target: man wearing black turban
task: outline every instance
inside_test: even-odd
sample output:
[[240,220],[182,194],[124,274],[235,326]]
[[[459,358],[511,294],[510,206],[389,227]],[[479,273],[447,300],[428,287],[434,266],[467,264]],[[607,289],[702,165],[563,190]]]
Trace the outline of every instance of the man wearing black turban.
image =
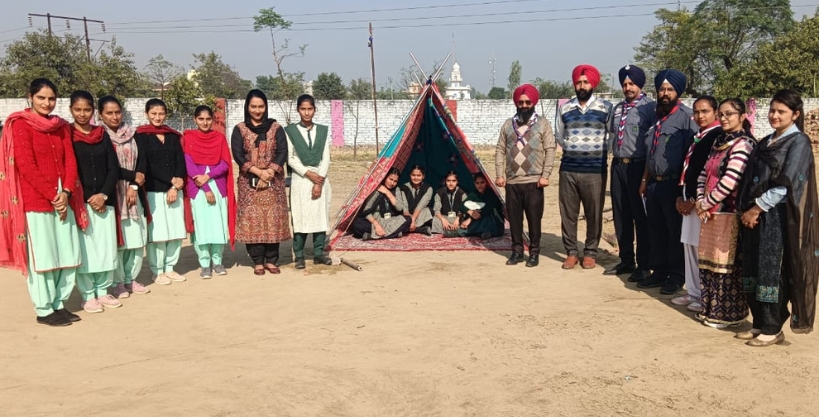
[[[606,270],[604,275],[617,275],[630,273],[629,282],[638,282],[648,277],[650,272],[649,236],[645,210],[641,197],[638,192],[645,167],[647,150],[644,138],[653,121],[657,103],[642,92],[646,77],[642,69],[634,65],[627,65],[619,70],[619,79],[624,95],[624,100],[615,106],[609,128],[613,158],[611,170],[611,197],[615,230],[619,251],[620,263]],[[636,232],[636,264],[634,246],[635,228]]]
[[680,240],[682,225],[682,217],[676,209],[676,198],[682,194],[682,188],[679,183],[685,156],[694,136],[700,130],[692,118],[693,110],[679,102],[679,96],[684,92],[686,84],[686,76],[677,70],[669,69],[658,73],[655,79],[658,101],[653,126],[648,130],[645,141],[648,152],[647,161],[639,191],[644,196],[650,235],[651,257],[651,268],[654,272],[646,279],[638,283],[638,287],[643,288],[661,287],[661,294],[674,294],[680,290],[684,282],[684,250]]

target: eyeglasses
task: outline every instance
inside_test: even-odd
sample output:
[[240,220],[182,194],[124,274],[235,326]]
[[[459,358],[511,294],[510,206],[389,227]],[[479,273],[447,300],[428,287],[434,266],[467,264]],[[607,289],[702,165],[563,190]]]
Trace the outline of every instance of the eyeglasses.
[[532,101],[528,100],[520,100],[516,103],[519,105],[532,105]]
[[718,118],[724,118],[728,119],[734,116],[739,114],[739,112],[718,112],[717,115]]

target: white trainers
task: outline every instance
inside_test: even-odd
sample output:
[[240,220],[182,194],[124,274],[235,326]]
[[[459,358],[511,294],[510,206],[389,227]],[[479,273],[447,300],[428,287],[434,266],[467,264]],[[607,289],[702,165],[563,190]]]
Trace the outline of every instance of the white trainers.
[[185,282],[186,278],[183,276],[179,274],[174,271],[169,271],[171,272],[167,272],[164,274],[170,281],[177,282]]
[[88,313],[100,313],[104,311],[102,304],[95,298],[83,302],[82,306],[84,311]]
[[122,306],[122,303],[116,298],[109,294],[107,294],[97,299],[99,303],[103,305],[104,307],[113,308],[117,308]]
[[163,273],[155,275],[152,278],[154,282],[155,283],[159,285],[169,285],[173,282]]
[[699,301],[695,301],[689,304],[688,304],[686,308],[690,311],[698,313],[702,313],[702,305]]
[[697,301],[699,301],[698,300],[691,296],[687,294],[681,296],[673,298],[669,301],[673,304],[679,306],[686,306]]

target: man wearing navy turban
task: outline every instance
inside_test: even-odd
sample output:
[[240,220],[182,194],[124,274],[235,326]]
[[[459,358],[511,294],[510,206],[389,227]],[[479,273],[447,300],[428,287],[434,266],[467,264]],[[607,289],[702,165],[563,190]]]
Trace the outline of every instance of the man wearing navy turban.
[[651,253],[651,268],[654,272],[647,278],[638,283],[638,287],[643,288],[661,287],[660,294],[674,294],[680,290],[684,282],[684,250],[680,239],[682,227],[682,216],[676,209],[676,199],[683,194],[679,182],[686,153],[699,129],[692,117],[693,111],[679,101],[680,95],[685,91],[686,79],[685,74],[673,69],[667,69],[658,73],[655,79],[658,100],[654,124],[648,131],[645,139],[648,155],[639,193],[645,197],[645,204],[650,235]]
[[[648,277],[650,273],[649,240],[646,215],[641,197],[638,192],[645,167],[647,150],[644,138],[653,121],[657,103],[645,95],[642,90],[646,80],[645,72],[636,65],[626,65],[619,70],[619,79],[625,99],[614,107],[609,130],[611,138],[610,145],[613,156],[611,171],[611,187],[610,191],[615,232],[618,243],[620,262],[603,273],[607,275],[631,274],[628,280],[632,282],[638,282]],[[635,228],[636,230],[636,263],[635,258]]]

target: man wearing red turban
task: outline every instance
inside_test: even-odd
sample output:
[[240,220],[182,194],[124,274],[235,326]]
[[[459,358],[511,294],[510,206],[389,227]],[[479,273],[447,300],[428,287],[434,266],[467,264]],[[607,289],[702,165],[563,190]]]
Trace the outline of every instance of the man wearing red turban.
[[512,240],[512,253],[506,265],[515,265],[523,261],[523,219],[525,214],[528,225],[530,244],[530,255],[526,263],[527,268],[537,266],[539,262],[539,248],[541,236],[541,222],[544,206],[544,187],[548,185],[554,161],[555,141],[551,125],[548,120],[539,118],[535,111],[539,96],[538,90],[530,84],[525,84],[514,90],[513,97],[517,110],[516,115],[505,122],[501,129],[495,155],[496,171],[497,175],[496,182],[497,186],[506,188],[506,205]]
[[561,219],[562,239],[567,256],[562,269],[573,269],[579,261],[580,248],[577,241],[577,228],[580,206],[582,204],[587,223],[582,265],[585,270],[595,267],[599,241],[602,234],[602,217],[607,175],[607,149],[608,127],[612,106],[609,102],[595,97],[593,93],[600,81],[600,73],[595,67],[585,64],[576,67],[571,74],[577,97],[560,107],[556,124],[556,141],[563,149],[560,169],[559,192],[559,204]]

